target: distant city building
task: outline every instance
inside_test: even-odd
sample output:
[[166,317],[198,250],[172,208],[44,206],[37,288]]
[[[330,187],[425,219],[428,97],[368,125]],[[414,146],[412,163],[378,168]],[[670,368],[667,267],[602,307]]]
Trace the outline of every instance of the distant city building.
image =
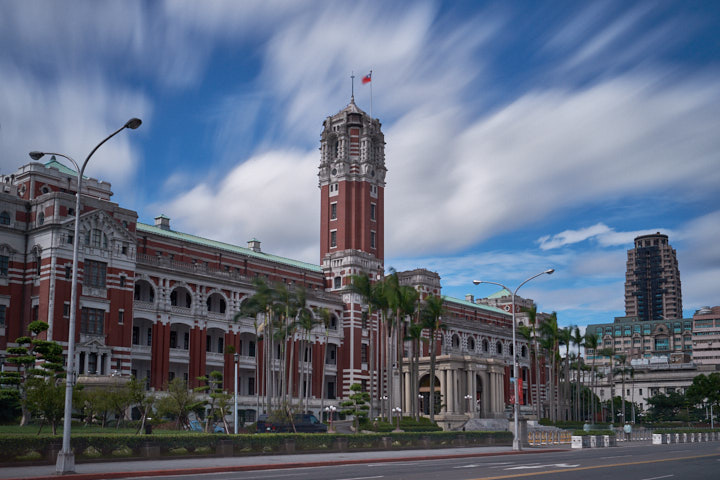
[[[660,320],[643,322],[639,322],[636,317],[616,317],[613,323],[587,325],[587,332],[596,334],[599,338],[598,350],[612,348],[616,355],[624,355],[628,360],[635,359],[644,359],[651,363],[683,363],[691,361],[693,337],[692,333],[693,323],[691,319]],[[597,364],[609,363],[609,357],[599,355],[592,349],[587,349],[588,362],[595,358]]]
[[693,319],[693,358],[696,364],[715,365],[720,369],[720,306],[713,307],[703,307],[694,314]]
[[628,251],[628,255],[625,288],[625,309],[627,317],[636,317],[640,321],[682,318],[683,313],[680,274],[675,250],[668,244],[668,236],[658,232],[655,234],[638,236],[635,240],[635,247]]

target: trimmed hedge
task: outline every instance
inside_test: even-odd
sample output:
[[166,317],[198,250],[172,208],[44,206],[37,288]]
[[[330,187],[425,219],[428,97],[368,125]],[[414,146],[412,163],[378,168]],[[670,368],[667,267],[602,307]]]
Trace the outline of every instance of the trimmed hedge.
[[[220,434],[135,435],[119,434],[73,434],[71,444],[78,460],[148,455],[143,453],[151,449],[163,456],[183,456],[215,454],[220,447],[234,455],[251,455],[295,452],[358,450],[376,450],[420,448],[439,448],[456,446],[512,445],[512,432],[419,432],[352,434],[297,434],[293,433],[224,435]],[[50,457],[52,452],[61,449],[62,436],[17,434],[0,438],[0,462],[5,463],[44,459],[48,462],[55,462]]]

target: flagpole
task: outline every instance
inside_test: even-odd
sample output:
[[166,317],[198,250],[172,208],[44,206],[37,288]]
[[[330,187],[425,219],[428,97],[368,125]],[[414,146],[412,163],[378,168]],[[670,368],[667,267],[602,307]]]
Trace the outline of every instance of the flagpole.
[[373,85],[372,78],[372,70],[370,70],[371,81],[370,82],[370,116],[372,120],[373,118],[373,112],[372,91],[372,83]]
[[355,101],[354,100],[354,80],[355,76],[354,75],[354,71],[352,71],[351,74],[351,100]]

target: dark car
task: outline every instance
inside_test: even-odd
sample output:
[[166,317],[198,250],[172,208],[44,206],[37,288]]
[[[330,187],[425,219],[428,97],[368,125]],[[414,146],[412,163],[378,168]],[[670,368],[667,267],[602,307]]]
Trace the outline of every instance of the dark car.
[[270,420],[267,415],[259,415],[257,423],[257,433],[274,433],[287,432],[310,433],[327,433],[328,425],[322,424],[313,414],[294,414],[292,423],[288,421],[283,421],[279,422]]

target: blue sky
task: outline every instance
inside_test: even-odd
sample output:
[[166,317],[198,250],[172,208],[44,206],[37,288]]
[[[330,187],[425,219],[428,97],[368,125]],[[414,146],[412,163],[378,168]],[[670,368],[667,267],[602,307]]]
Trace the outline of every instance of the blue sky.
[[[703,305],[720,305],[720,81],[720,2],[502,1],[191,1],[27,1],[0,2],[0,169],[7,174],[29,161],[30,150],[55,150],[82,160],[97,142],[134,115],[144,119],[140,130],[124,132],[102,147],[92,160],[87,173],[112,183],[116,202],[138,211],[141,221],[151,223],[160,212],[170,216],[174,229],[242,245],[253,236],[261,240],[265,251],[318,263],[319,193],[317,186],[318,144],[323,120],[349,102],[351,71],[359,77],[373,70],[373,115],[382,121],[387,143],[386,266],[401,269],[424,267],[440,272],[446,295],[490,295],[495,289],[472,286],[475,277],[514,286],[550,266],[558,270],[525,286],[519,294],[535,299],[542,311],[556,310],[563,325],[605,322],[624,313],[623,292],[626,252],[636,234],[665,232],[678,252],[686,317]],[[370,89],[355,82],[356,103],[369,112]]]

